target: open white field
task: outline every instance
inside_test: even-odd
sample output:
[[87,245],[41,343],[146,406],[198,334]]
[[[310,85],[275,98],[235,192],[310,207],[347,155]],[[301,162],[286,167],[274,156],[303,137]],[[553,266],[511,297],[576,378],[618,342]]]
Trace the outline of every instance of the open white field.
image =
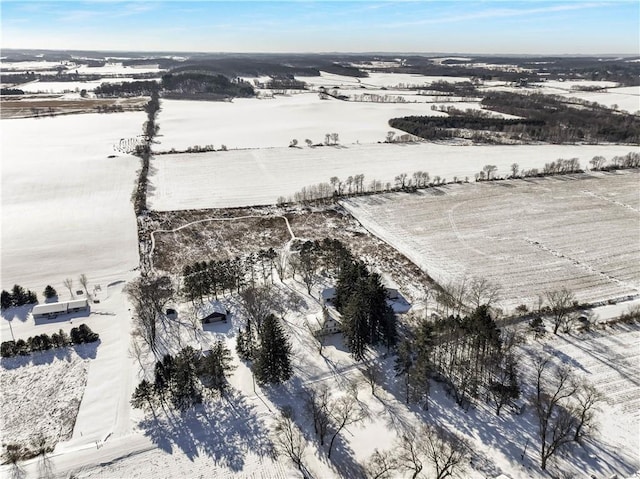
[[595,301],[640,293],[640,244],[638,237],[640,222],[640,198],[638,194],[640,175],[636,170],[622,173],[583,175],[538,179],[450,186],[417,194],[391,194],[345,200],[343,204],[366,228],[402,252],[441,283],[461,281],[464,276],[483,277],[502,286],[504,305],[511,308],[522,303],[533,306],[539,293],[566,287],[574,291],[579,301]]
[[321,75],[313,77],[301,76],[296,77],[297,80],[303,81],[313,88],[323,87],[328,88],[339,87],[345,89],[362,88],[360,87],[371,88],[408,88],[423,87],[437,81],[443,81],[453,83],[469,81],[469,78],[463,77],[431,76],[427,76],[415,74],[373,72],[369,73],[369,76],[360,78],[334,74],[321,71]]
[[[538,357],[541,353],[551,355],[555,364],[571,368],[576,375],[587,380],[606,398],[606,402],[601,404],[595,418],[595,424],[597,428],[595,435],[599,443],[596,455],[600,464],[583,465],[575,461],[573,466],[577,473],[596,473],[596,477],[611,477],[612,470],[606,471],[606,463],[612,465],[616,462],[626,463],[629,469],[614,471],[621,477],[640,477],[640,330],[637,325],[618,325],[604,331],[600,331],[578,335],[565,335],[553,336],[541,344],[529,345],[525,347],[528,353]],[[524,360],[522,375],[529,377],[534,374],[533,361]]]
[[130,200],[140,159],[122,155],[109,159],[120,139],[138,135],[145,117],[143,111],[115,114],[89,114],[36,119],[16,119],[2,120],[2,234],[2,287],[8,289],[16,282],[41,294],[43,286],[50,283],[59,291],[63,291],[62,281],[67,277],[76,279],[82,272],[96,282],[105,283],[119,279],[138,264],[136,221]]
[[388,131],[392,130],[388,124],[388,120],[395,117],[414,115],[445,115],[431,110],[430,104],[404,104],[358,103],[335,100],[320,100],[316,92],[288,96],[278,96],[272,99],[236,99],[232,102],[216,102],[169,100],[162,100],[158,121],[160,128],[157,149],[168,150],[172,148],[183,150],[190,146],[213,144],[217,149],[223,144],[230,148],[256,148],[288,146],[292,139],[296,138],[301,146],[306,139],[311,139],[315,143],[322,143],[327,133],[338,133],[342,144],[373,143],[384,140]]
[[568,97],[578,98],[592,102],[598,103],[604,106],[611,107],[616,106],[617,109],[624,110],[630,113],[638,113],[640,110],[640,86],[636,87],[609,88],[603,91],[589,92],[575,92],[563,93],[562,95]]
[[497,165],[499,175],[509,175],[511,164],[515,162],[523,169],[542,168],[545,163],[561,158],[578,157],[584,167],[594,155],[602,155],[609,159],[614,156],[627,154],[634,147],[614,145],[528,145],[506,146],[457,146],[429,143],[411,144],[378,144],[341,146],[337,147],[251,149],[234,151],[191,154],[161,155],[153,158],[150,179],[152,186],[149,196],[149,204],[152,209],[162,211],[170,210],[274,204],[279,196],[288,197],[305,186],[328,181],[333,175],[345,180],[350,175],[365,174],[364,183],[368,185],[373,179],[393,184],[395,176],[405,172],[409,175],[418,170],[429,172],[432,178],[437,175],[450,181],[454,178],[474,180],[474,176],[487,164]]

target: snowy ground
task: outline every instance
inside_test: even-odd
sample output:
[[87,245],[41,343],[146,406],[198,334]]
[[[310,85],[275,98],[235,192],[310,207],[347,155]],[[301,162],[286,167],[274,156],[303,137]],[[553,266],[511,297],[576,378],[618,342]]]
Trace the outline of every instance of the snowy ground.
[[[465,412],[434,383],[429,411],[405,406],[402,386],[392,373],[393,357],[384,358],[381,352],[373,355],[387,373],[374,397],[338,335],[328,338],[321,357],[308,328],[320,312],[320,305],[298,281],[288,280],[284,285],[277,284],[274,296],[292,306],[283,318],[293,347],[294,378],[282,386],[254,388],[250,371],[233,353],[236,369],[231,379],[234,390],[229,402],[217,399],[184,414],[162,415],[156,420],[132,410],[131,420],[137,425],[130,436],[109,437],[96,448],[59,447],[50,458],[51,467],[59,478],[73,473],[78,477],[175,477],[272,478],[299,477],[285,457],[271,459],[270,429],[279,406],[292,405],[303,434],[310,441],[304,459],[305,465],[316,478],[363,477],[362,465],[375,449],[386,450],[392,448],[397,437],[423,421],[440,424],[463,435],[471,444],[474,458],[462,476],[469,478],[497,477],[501,473],[515,479],[544,476],[538,466],[535,419],[530,407],[520,416],[507,409],[498,418],[489,405],[479,404]],[[638,381],[639,327],[617,326],[606,330],[578,336],[565,335],[527,344],[522,355],[549,353],[599,386],[610,401],[597,416],[601,431],[582,447],[574,446],[550,465],[550,472],[557,474],[564,472],[604,478],[616,473],[625,478],[640,468],[637,403],[640,399]],[[334,397],[357,385],[359,402],[370,414],[365,421],[348,427],[340,437],[331,462],[324,451],[313,442],[313,427],[306,417],[298,394],[306,387],[327,385]],[[230,322],[207,325],[204,329],[187,327],[167,330],[162,347],[174,351],[187,344],[206,349],[216,340],[224,340],[233,352],[236,332],[244,320],[236,298],[228,297],[223,300],[232,313]],[[179,305],[179,319],[189,326],[190,305]],[[38,477],[38,459],[24,464],[29,477]],[[102,421],[113,413],[112,407],[92,414]],[[528,381],[532,373],[531,362],[525,361],[521,372]],[[103,343],[92,366],[100,361]],[[405,473],[396,473],[393,477],[411,477]],[[142,359],[148,372],[152,363]],[[525,399],[531,390],[528,385],[524,392]],[[316,297],[321,285],[312,291]]]
[[160,131],[155,149],[166,151],[171,149],[184,150],[189,146],[213,144],[217,149],[223,144],[231,149],[244,148],[287,147],[292,139],[297,139],[300,146],[305,145],[305,140],[310,139],[314,143],[323,143],[327,133],[338,133],[342,144],[363,143],[373,143],[385,140],[387,132],[392,130],[388,125],[388,120],[395,117],[414,115],[445,115],[431,110],[431,106],[426,104],[394,104],[347,102],[334,99],[322,100],[314,92],[288,96],[277,96],[272,99],[235,99],[231,102],[213,102],[178,100],[162,100],[158,120]]
[[119,279],[121,274],[138,265],[136,222],[130,200],[140,159],[115,152],[113,148],[121,139],[138,136],[145,118],[144,111],[131,113],[74,115],[51,118],[2,120],[2,287],[8,290],[15,282],[40,294],[45,285],[51,284],[59,291],[63,290],[62,281],[67,277],[77,278],[83,272],[93,281],[106,283]]
[[538,294],[565,286],[574,291],[579,301],[597,301],[640,293],[640,248],[637,240],[639,204],[637,190],[639,176],[637,170],[615,174],[602,174],[453,186],[417,194],[390,194],[344,200],[343,204],[366,228],[402,252],[443,285],[451,281],[462,281],[463,275],[481,277],[502,285],[504,304],[510,308],[522,303],[532,306]]
[[578,157],[584,168],[594,155],[604,155],[608,160],[617,155],[623,155],[633,150],[631,146],[609,145],[566,145],[458,146],[430,143],[410,144],[380,144],[291,148],[270,148],[193,154],[159,155],[152,160],[150,207],[157,211],[203,208],[215,208],[275,203],[280,196],[288,197],[303,187],[327,181],[334,175],[343,180],[352,175],[365,174],[364,182],[367,186],[373,179],[394,185],[394,178],[401,173],[411,174],[416,171],[426,171],[433,177],[464,180],[467,176],[471,182],[486,164],[497,165],[497,175],[504,176],[510,175],[510,164],[519,163],[521,169],[542,168],[544,164],[562,158]]
[[2,423],[0,438],[3,454],[7,444],[19,444],[33,450],[31,443],[41,437],[46,440],[47,446],[52,447],[60,440],[66,440],[71,437],[76,416],[85,388],[90,359],[98,345],[92,344],[34,354],[30,357],[3,359],[0,371],[0,388],[3,393],[3,399],[0,405],[0,416]]

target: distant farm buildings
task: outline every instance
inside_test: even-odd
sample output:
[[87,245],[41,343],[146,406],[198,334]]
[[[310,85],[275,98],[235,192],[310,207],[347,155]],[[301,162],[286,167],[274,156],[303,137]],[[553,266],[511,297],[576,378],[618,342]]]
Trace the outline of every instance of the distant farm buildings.
[[32,313],[34,319],[53,319],[60,315],[65,314],[89,310],[88,299],[78,299],[64,302],[60,302],[41,304],[34,306]]

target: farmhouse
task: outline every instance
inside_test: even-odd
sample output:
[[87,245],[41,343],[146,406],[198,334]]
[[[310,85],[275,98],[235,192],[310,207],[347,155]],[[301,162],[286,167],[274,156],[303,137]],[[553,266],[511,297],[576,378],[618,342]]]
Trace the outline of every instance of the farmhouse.
[[52,319],[57,317],[58,315],[76,312],[85,311],[89,310],[88,300],[84,299],[78,299],[64,302],[60,302],[44,304],[34,306],[32,313],[34,319]]
[[317,320],[319,327],[314,333],[315,336],[324,336],[341,332],[342,328],[341,315],[333,308],[323,307],[321,312],[317,318]]
[[200,307],[196,310],[197,319],[204,324],[221,321],[227,322],[227,317],[229,313],[227,309],[218,301],[207,301]]

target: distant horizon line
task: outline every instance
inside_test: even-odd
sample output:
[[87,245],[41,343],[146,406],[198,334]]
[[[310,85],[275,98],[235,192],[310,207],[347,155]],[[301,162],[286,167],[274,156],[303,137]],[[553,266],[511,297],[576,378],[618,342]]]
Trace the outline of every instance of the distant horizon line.
[[207,54],[230,55],[354,55],[375,55],[390,56],[394,55],[417,56],[465,56],[476,57],[480,56],[497,57],[636,57],[640,57],[640,52],[626,53],[485,53],[453,52],[387,51],[309,51],[303,52],[281,51],[274,52],[258,51],[231,51],[177,50],[135,50],[113,49],[88,49],[66,48],[62,49],[34,48],[2,48],[2,59],[6,56],[3,52],[58,52],[107,53],[129,53],[152,54]]

